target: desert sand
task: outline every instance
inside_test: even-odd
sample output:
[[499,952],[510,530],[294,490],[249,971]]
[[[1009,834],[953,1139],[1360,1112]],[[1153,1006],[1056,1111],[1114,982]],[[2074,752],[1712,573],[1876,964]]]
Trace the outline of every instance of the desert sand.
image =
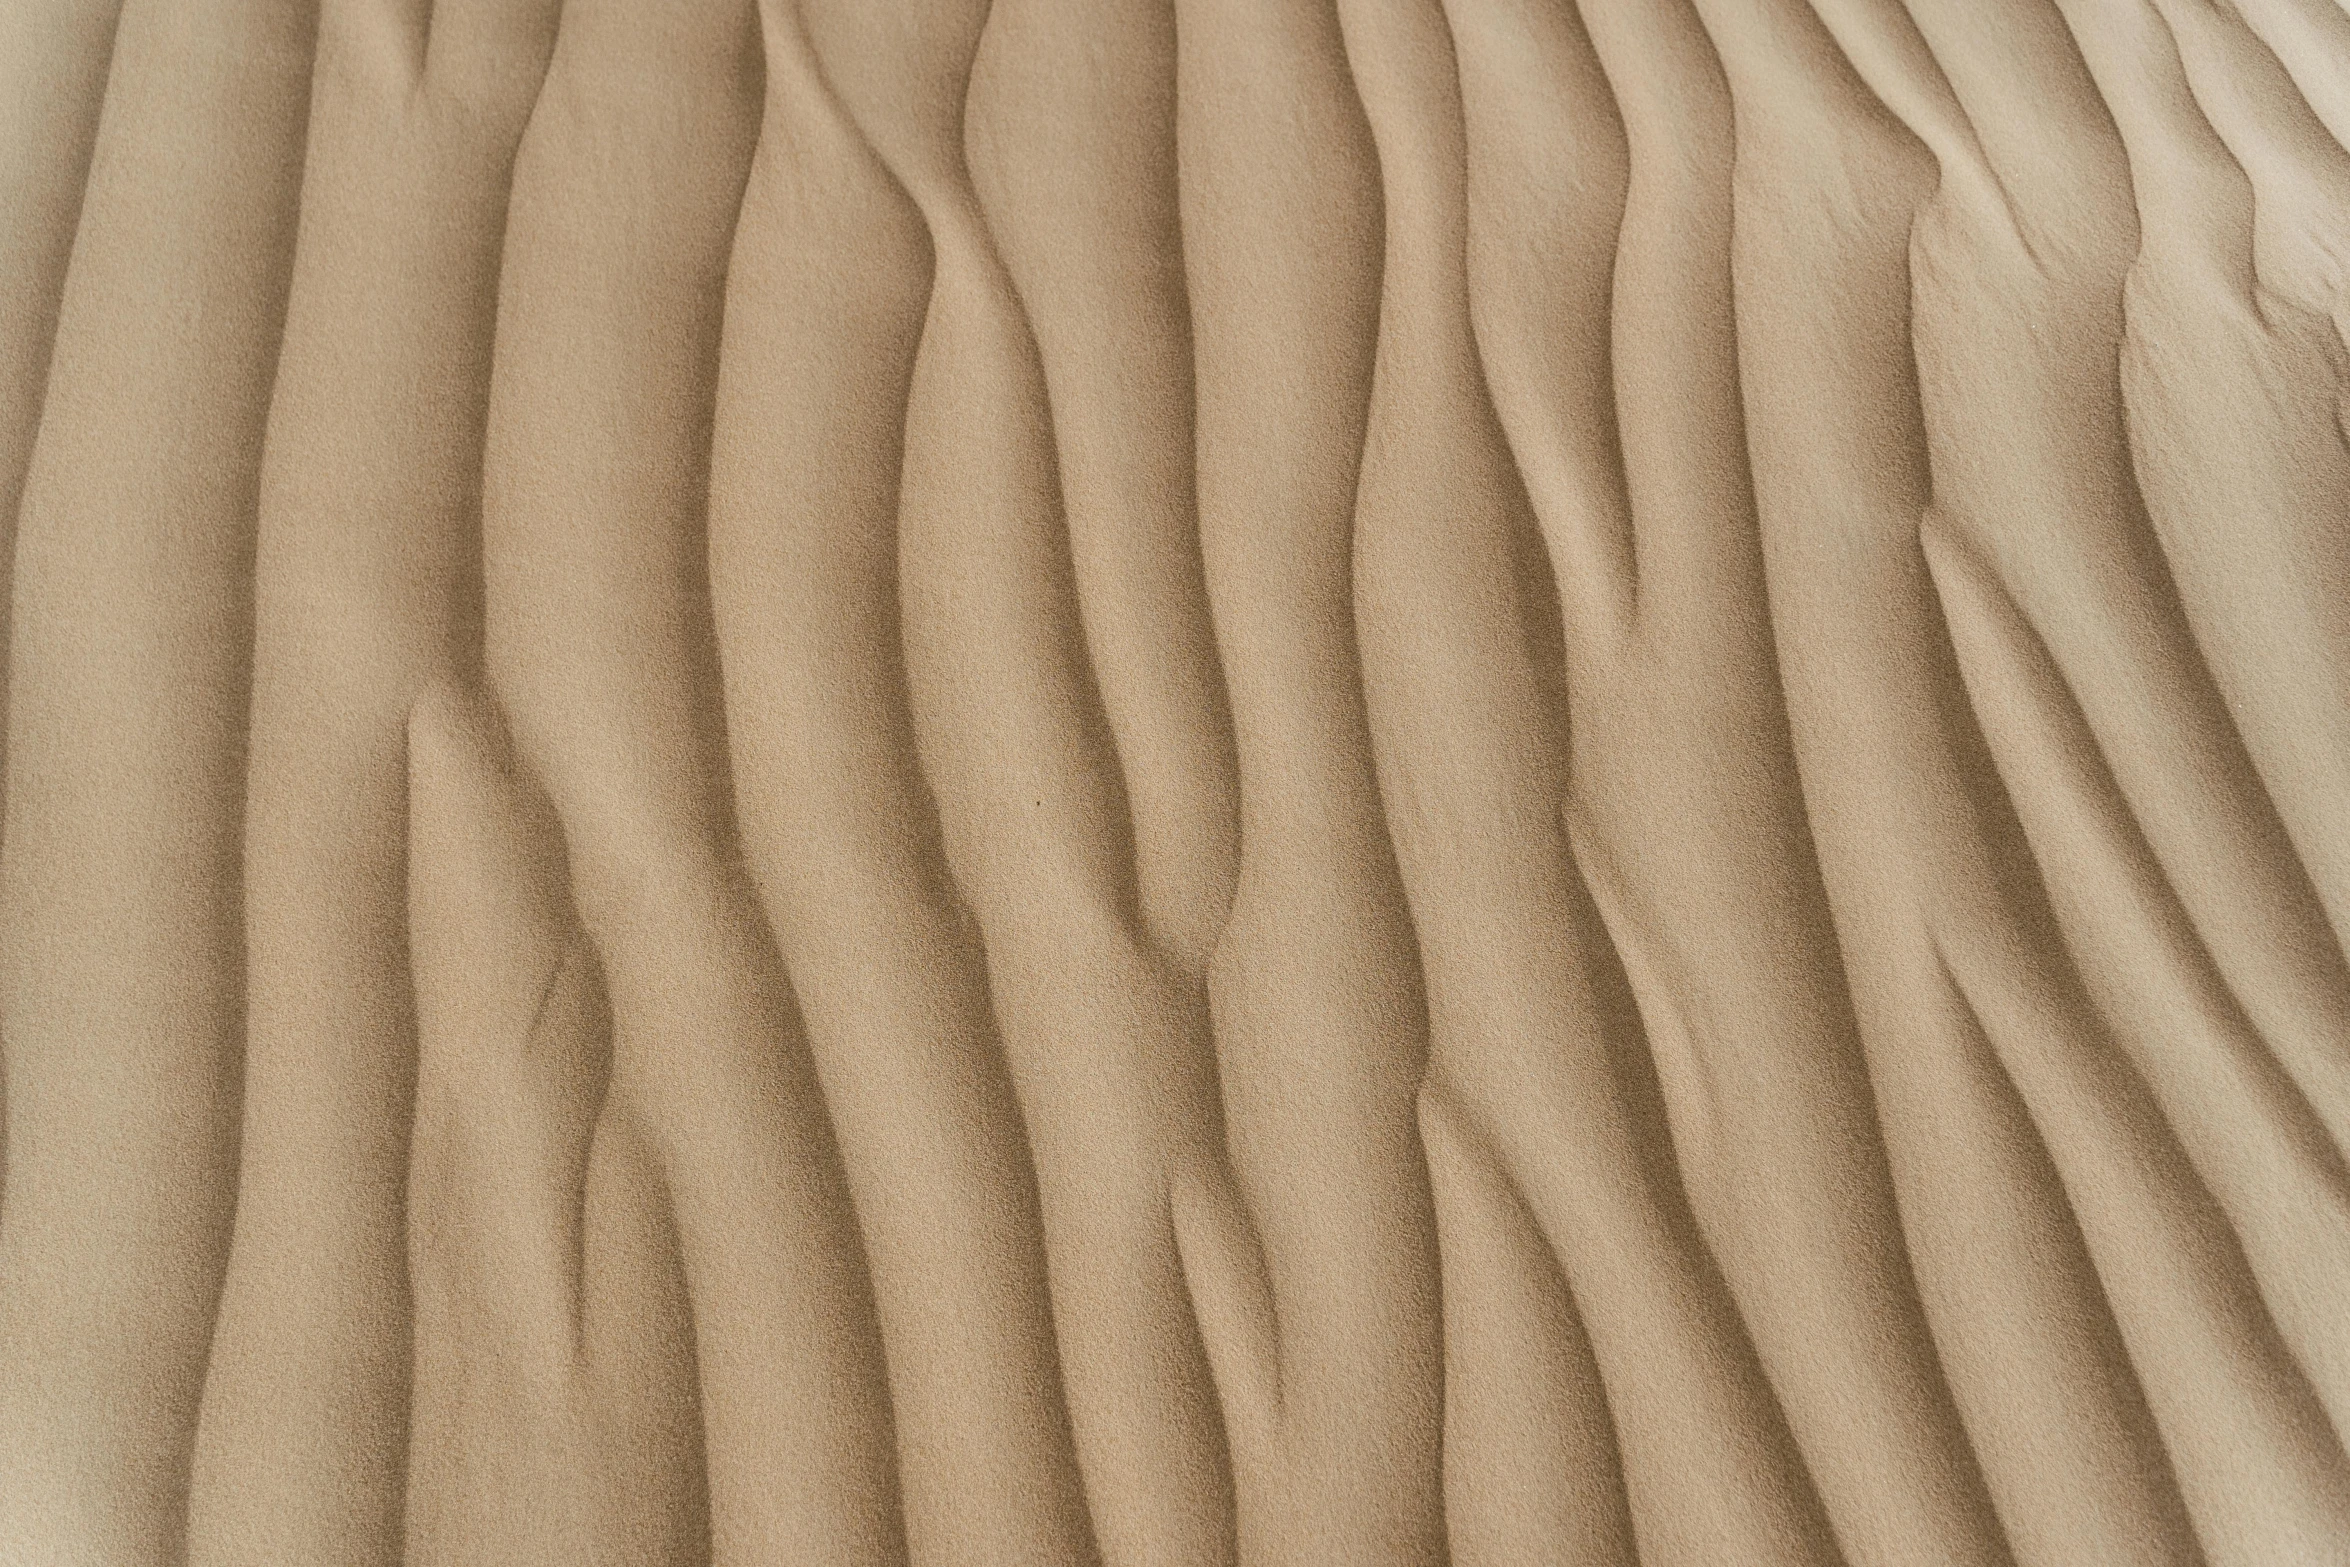
[[0,1564],[47,1567],[782,1563],[1138,1567],[2350,1564],[2350,8],[2329,0],[0,0],[0,567],[8,579],[0,892]]

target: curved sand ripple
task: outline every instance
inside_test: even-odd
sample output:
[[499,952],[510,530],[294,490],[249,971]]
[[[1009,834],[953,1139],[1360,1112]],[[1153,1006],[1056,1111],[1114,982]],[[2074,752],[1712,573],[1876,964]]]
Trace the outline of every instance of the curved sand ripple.
[[2350,1563],[2350,18],[2330,0],[25,0],[0,12],[0,527],[10,591],[0,891],[0,1561],[48,1564],[471,1563]]

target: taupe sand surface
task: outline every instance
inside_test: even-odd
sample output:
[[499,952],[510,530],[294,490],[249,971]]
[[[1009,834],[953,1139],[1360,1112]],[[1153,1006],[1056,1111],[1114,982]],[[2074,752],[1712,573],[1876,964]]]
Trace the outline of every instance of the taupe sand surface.
[[2350,17],[2343,0],[0,0],[0,658],[6,665],[0,860],[0,1567],[917,1564],[922,1567],[2281,1566],[2350,1563]]

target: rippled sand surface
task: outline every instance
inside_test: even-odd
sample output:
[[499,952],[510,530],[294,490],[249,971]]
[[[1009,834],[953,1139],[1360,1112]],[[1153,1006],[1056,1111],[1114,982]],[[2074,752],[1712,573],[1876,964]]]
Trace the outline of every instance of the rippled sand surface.
[[0,1563],[38,1567],[870,1563],[1059,1567],[2350,1563],[2350,9],[2323,0],[10,0],[0,3],[0,517],[7,525],[5,811],[0,820]]

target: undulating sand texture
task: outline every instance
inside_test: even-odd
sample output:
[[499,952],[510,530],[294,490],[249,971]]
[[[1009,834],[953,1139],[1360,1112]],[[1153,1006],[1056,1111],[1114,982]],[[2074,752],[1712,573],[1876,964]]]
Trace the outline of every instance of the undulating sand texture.
[[0,568],[9,572],[0,869],[0,1563],[7,1567],[851,1567],[1899,1567],[2288,1567],[2350,1557],[2350,6],[2322,0],[0,0]]

